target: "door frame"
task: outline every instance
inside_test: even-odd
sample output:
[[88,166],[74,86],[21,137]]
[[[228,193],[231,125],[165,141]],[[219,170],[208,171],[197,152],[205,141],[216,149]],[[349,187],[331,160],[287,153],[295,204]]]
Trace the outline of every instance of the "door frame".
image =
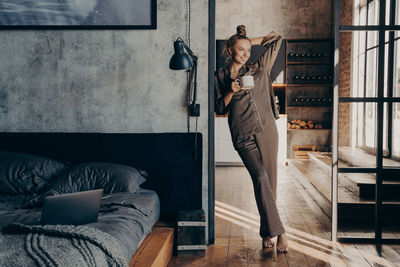
[[208,244],[215,244],[215,176],[215,127],[214,102],[214,79],[215,57],[215,10],[216,0],[209,0],[209,18],[208,37],[209,41],[208,46]]

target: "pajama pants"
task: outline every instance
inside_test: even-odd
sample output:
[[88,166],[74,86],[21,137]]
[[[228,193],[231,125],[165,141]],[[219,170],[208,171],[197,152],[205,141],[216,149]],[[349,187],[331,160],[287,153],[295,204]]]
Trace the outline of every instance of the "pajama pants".
[[272,127],[265,128],[264,131],[247,137],[241,138],[234,142],[234,147],[238,152],[250,175],[252,180],[257,206],[260,217],[260,229],[259,233],[261,237],[273,237],[281,234],[285,232],[285,230],[280,219],[276,204],[277,174],[278,133],[276,126],[274,122]]

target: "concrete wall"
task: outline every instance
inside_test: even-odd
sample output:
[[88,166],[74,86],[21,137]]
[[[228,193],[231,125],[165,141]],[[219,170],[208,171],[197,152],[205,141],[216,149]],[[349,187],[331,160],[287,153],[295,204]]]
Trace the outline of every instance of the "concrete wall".
[[[179,36],[186,40],[187,14],[187,1],[158,0],[157,30],[74,30],[0,31],[0,131],[91,132],[185,132],[187,115],[185,107],[185,97],[186,73],[182,71],[173,71],[168,68],[169,60],[173,52],[173,41]],[[192,2],[191,48],[199,56],[198,83],[198,96],[201,106],[201,116],[198,123],[198,130],[203,133],[203,204],[207,215],[208,187],[207,180],[208,142],[207,138],[208,128],[208,69],[208,0],[197,0]],[[195,122],[192,118],[192,131]]]
[[284,39],[293,38],[331,38],[332,34],[332,1],[324,0],[323,1],[317,0],[252,0],[248,1],[238,0],[216,0],[216,39],[222,39],[229,38],[231,35],[236,33],[236,26],[240,24],[246,25],[249,37],[263,36],[273,30],[281,35]]

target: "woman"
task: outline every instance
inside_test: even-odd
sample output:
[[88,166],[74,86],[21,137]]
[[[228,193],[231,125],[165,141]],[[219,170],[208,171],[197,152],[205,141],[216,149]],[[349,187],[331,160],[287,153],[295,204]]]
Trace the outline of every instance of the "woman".
[[[217,70],[215,74],[216,113],[221,115],[229,112],[228,121],[234,147],[239,154],[251,176],[258,210],[260,215],[260,235],[263,240],[262,247],[274,247],[271,238],[277,236],[277,252],[288,253],[288,247],[287,238],[277,210],[276,202],[278,135],[275,121],[279,116],[276,106],[270,76],[270,72],[280,47],[282,41],[280,36],[273,32],[264,37],[250,39],[246,35],[245,25],[239,25],[237,29],[237,33],[228,39],[225,49],[231,60],[226,66]],[[258,60],[253,63],[246,64],[250,56],[251,45],[260,45],[266,47],[266,51]],[[239,82],[240,77],[251,74],[254,78],[254,87],[250,89],[241,89]]]

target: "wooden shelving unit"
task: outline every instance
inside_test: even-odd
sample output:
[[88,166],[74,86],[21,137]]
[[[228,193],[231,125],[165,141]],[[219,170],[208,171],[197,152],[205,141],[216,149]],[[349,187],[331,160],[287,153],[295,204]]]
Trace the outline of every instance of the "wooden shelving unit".
[[288,39],[286,42],[286,75],[285,108],[288,124],[293,120],[313,121],[314,125],[319,124],[324,127],[321,129],[287,129],[288,134],[287,151],[288,158],[293,158],[292,145],[316,145],[318,151],[330,151],[331,137],[332,95],[333,69],[332,56],[333,55],[332,44],[332,40],[328,39]]

